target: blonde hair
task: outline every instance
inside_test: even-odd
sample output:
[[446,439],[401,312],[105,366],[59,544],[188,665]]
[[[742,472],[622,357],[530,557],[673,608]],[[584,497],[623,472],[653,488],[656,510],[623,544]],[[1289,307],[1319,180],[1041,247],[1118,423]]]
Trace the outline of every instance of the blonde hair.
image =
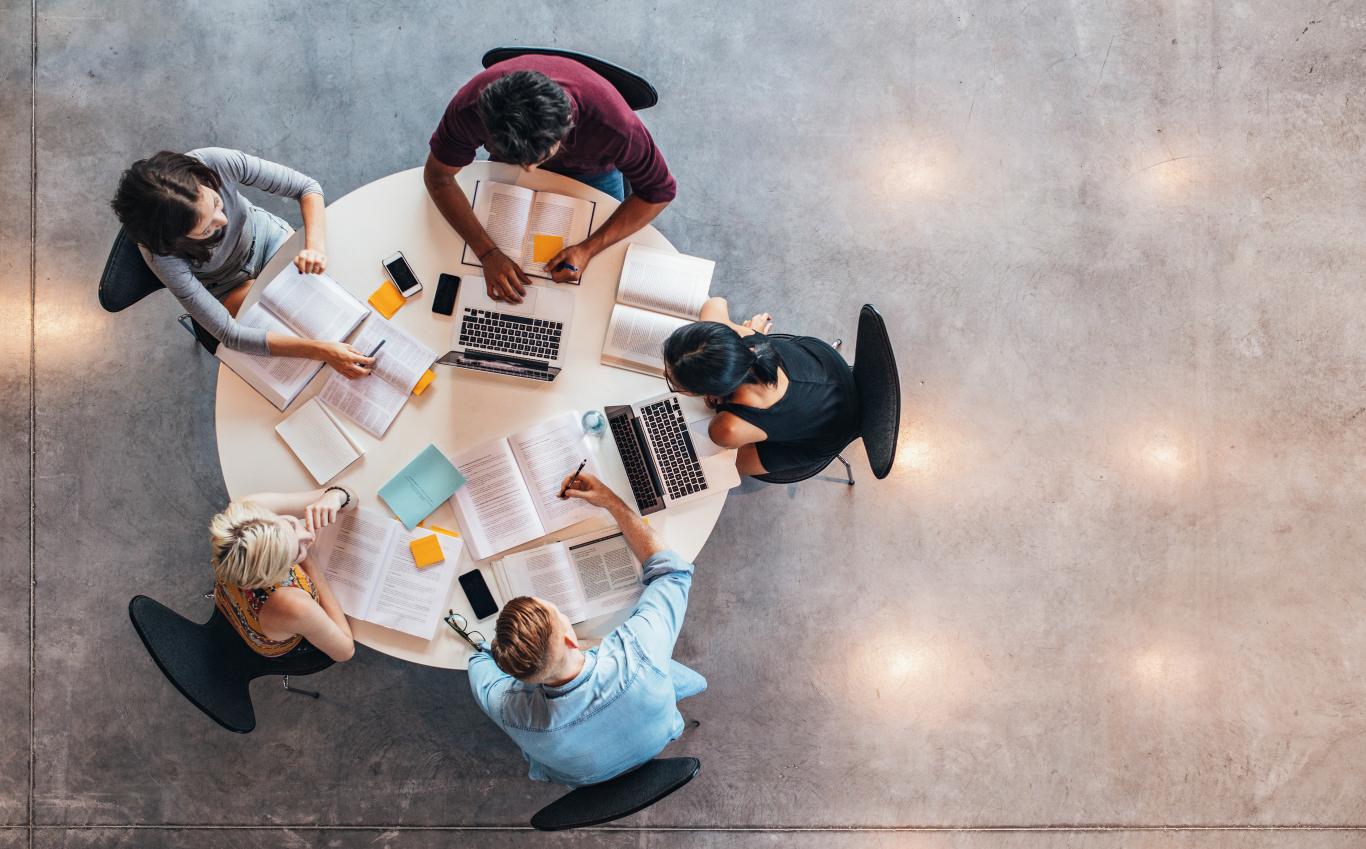
[[234,502],[212,520],[209,527],[212,547],[211,562],[217,578],[224,583],[248,589],[268,587],[284,581],[295,563],[298,542],[284,530],[279,515],[253,502]]

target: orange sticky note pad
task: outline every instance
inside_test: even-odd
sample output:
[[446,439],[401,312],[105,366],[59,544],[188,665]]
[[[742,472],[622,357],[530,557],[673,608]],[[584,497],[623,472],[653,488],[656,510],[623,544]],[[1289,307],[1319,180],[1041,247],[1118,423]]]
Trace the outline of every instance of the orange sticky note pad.
[[386,280],[368,299],[369,304],[386,319],[390,318],[405,304],[405,299],[392,281]]
[[546,263],[562,250],[564,246],[564,241],[563,237],[555,235],[533,234],[533,261],[539,263]]
[[409,543],[415,564],[419,568],[425,568],[444,561],[444,554],[436,535],[432,534],[418,539],[413,540]]
[[422,376],[412,390],[412,395],[421,395],[435,379],[435,372],[429,369]]

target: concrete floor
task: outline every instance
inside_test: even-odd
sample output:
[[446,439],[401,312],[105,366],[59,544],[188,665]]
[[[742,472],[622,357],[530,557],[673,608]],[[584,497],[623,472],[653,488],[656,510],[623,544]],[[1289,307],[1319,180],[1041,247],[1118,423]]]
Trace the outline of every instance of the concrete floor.
[[[708,0],[560,3],[67,0],[0,3],[0,783],[0,847],[773,847],[1337,849],[1366,843],[1366,569],[1366,459],[1366,319],[1363,144],[1366,2],[1143,2],[731,3]],[[243,738],[213,728],[162,681],[127,625],[126,600],[146,592],[189,614],[207,613],[205,522],[225,501],[213,429],[214,366],[173,323],[175,303],[163,295],[115,317],[99,311],[94,288],[117,225],[106,206],[121,168],[156,149],[233,145],[294,165],[321,180],[330,198],[420,161],[441,108],[487,47],[510,42],[575,47],[636,67],[658,85],[662,103],[645,116],[678,177],[682,193],[657,223],[680,249],[718,260],[716,286],[744,313],[771,309],[781,330],[851,338],[859,304],[877,303],[894,331],[906,402],[899,468],[879,484],[856,449],[859,486],[748,487],[734,496],[704,552],[678,657],[708,675],[711,690],[686,706],[704,724],[675,748],[702,758],[699,780],[616,830],[547,837],[518,830],[558,790],[526,781],[520,757],[474,708],[464,675],[409,666],[369,651],[316,679],[327,694],[318,704],[258,686],[259,730]]]

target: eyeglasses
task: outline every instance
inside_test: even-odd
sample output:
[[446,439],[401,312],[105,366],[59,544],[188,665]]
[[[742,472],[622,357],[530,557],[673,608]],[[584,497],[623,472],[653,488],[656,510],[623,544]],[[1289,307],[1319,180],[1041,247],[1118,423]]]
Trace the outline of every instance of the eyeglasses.
[[462,615],[450,610],[443,619],[452,630],[476,651],[481,651],[480,644],[488,640],[480,631],[471,630],[467,619]]
[[687,394],[685,390],[674,382],[671,375],[666,370],[664,377],[667,387],[669,391],[678,394]]

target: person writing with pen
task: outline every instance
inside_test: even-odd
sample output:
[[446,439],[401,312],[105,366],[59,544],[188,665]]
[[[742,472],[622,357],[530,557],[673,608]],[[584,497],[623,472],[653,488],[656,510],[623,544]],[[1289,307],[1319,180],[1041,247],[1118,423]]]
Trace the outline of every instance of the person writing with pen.
[[507,602],[499,614],[492,643],[479,643],[468,667],[470,685],[479,707],[521,747],[532,779],[579,786],[602,782],[644,764],[682,734],[685,724],[676,702],[704,691],[708,683],[701,675],[671,658],[686,611],[694,567],[675,552],[620,497],[593,475],[576,472],[562,484],[563,497],[579,498],[608,511],[619,526],[636,558],[642,562],[645,588],[628,619],[606,636],[598,646],[585,651],[569,619],[549,600],[522,595]]
[[[576,179],[623,202],[604,224],[583,242],[565,247],[545,265],[555,282],[577,282],[594,256],[647,225],[676,197],[676,183],[651,135],[609,81],[573,59],[558,56],[524,55],[495,64],[473,78],[455,94],[430,140],[430,152],[424,168],[424,183],[436,207],[479,258],[490,298],[520,303],[530,282],[516,261],[502,253],[478,221],[469,201],[453,178],[475,158],[477,148],[485,147],[494,161],[511,163],[528,170],[538,167]],[[629,181],[632,195],[626,198],[625,181]]]

